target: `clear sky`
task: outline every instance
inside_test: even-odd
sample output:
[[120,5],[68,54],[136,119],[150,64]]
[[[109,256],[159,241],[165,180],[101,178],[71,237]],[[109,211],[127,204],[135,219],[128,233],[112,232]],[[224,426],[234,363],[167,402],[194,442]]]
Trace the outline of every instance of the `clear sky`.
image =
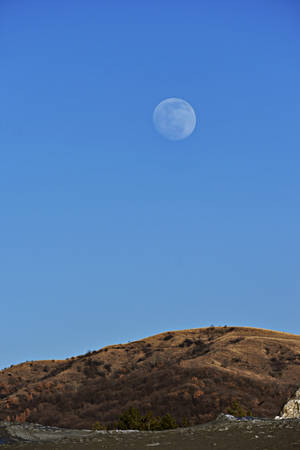
[[[299,316],[300,288],[300,2],[296,0],[155,0],[149,1],[97,0],[0,0],[0,256],[1,340],[0,367],[27,360],[64,358],[108,345],[142,338],[162,331],[218,325],[255,326],[300,334]],[[197,116],[197,126],[190,138],[174,142],[164,139],[153,127],[152,116],[156,104],[168,97],[180,97],[192,104]]]

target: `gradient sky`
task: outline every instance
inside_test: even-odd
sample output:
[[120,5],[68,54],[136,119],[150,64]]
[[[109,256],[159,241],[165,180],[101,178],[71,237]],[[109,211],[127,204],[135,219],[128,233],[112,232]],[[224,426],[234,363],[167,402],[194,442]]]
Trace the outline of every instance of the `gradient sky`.
[[[299,318],[300,286],[300,4],[298,0],[188,0],[184,1],[62,0],[0,0],[0,256],[1,340],[0,367],[27,360],[64,358],[108,345],[142,338],[162,331],[218,325],[254,326],[300,334]],[[157,104],[166,97],[180,97],[191,103],[197,115],[197,127],[192,136],[183,141],[171,142],[159,135],[153,127],[152,114]]]

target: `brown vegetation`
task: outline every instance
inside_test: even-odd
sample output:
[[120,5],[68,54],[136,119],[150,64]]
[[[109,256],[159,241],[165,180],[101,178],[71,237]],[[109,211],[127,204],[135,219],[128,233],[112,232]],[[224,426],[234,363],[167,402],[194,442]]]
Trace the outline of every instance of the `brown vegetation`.
[[63,361],[40,361],[23,363],[0,371],[0,420],[23,421],[35,422],[47,425],[78,428],[91,428],[97,421],[109,428],[131,405],[145,415],[149,410],[156,416],[162,416],[169,412],[179,425],[187,421],[191,424],[201,423],[211,420],[221,412],[227,412],[237,401],[243,411],[251,411],[254,416],[274,417],[288,398],[300,384],[300,336],[252,328],[224,327],[211,327],[206,328],[163,333],[143,340],[121,345],[111,346]]

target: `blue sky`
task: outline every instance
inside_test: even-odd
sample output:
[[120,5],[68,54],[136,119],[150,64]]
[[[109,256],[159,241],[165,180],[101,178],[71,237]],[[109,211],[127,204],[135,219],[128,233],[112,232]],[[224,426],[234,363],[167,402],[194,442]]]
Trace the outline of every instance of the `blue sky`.
[[[269,328],[299,334],[300,266],[300,176],[300,3],[295,0],[255,1],[214,0],[160,1],[74,1],[0,0],[0,240],[1,348],[0,367],[31,359],[63,358],[107,345],[142,338],[162,331],[224,324]],[[166,140],[153,128],[152,115],[157,103],[168,97],[182,97],[194,107],[198,126],[188,139],[176,142]]]

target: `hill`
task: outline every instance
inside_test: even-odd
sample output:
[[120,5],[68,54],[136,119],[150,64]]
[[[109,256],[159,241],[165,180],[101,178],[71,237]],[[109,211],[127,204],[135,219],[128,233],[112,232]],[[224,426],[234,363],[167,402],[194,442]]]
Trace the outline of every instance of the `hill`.
[[90,428],[97,421],[110,427],[129,406],[134,406],[144,413],[150,410],[156,415],[170,413],[181,424],[186,417],[190,424],[199,424],[213,419],[221,412],[226,412],[234,403],[238,403],[238,408],[257,416],[270,417],[277,415],[286,401],[300,385],[300,336],[260,329],[235,327],[210,327],[206,328],[167,332],[126,344],[109,346],[83,355],[63,360],[26,362],[0,371],[0,420],[35,422],[46,425],[75,428]]

